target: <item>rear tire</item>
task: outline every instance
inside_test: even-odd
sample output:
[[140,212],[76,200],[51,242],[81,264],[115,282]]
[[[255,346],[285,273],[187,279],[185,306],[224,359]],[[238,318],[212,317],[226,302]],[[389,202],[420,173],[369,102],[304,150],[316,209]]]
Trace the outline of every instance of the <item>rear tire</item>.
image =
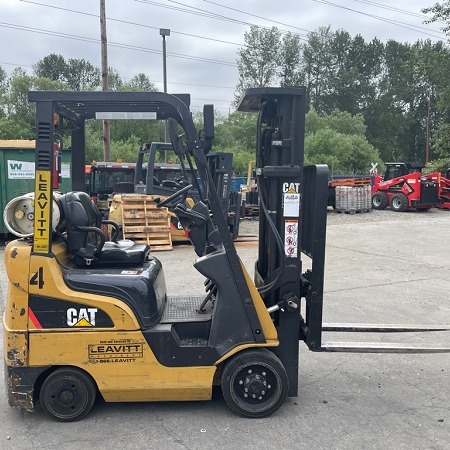
[[224,399],[231,410],[243,416],[251,418],[259,418],[267,416],[276,411],[285,401],[288,391],[288,378],[283,365],[277,356],[267,349],[262,348],[244,351],[231,358],[226,364],[222,372],[221,385]]
[[408,206],[408,199],[406,195],[402,193],[398,193],[393,196],[391,200],[391,209],[398,212],[402,212],[407,210]]
[[387,193],[383,192],[376,192],[372,197],[372,205],[373,209],[381,210],[385,209],[388,205],[389,202]]
[[76,421],[81,419],[89,413],[94,403],[97,392],[97,387],[93,379],[85,372],[77,368],[66,367],[57,369],[48,375],[44,381],[40,390],[40,404],[45,413],[51,417],[60,421]]

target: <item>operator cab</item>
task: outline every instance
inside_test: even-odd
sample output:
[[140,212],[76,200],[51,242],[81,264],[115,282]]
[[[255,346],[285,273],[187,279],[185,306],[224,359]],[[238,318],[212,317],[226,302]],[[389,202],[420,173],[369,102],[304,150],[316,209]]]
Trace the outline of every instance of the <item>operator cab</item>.
[[[62,212],[63,220],[58,230],[66,243],[69,257],[62,267],[63,280],[68,287],[79,292],[100,294],[119,299],[132,309],[142,329],[148,329],[159,323],[163,315],[167,299],[167,294],[162,264],[156,257],[150,254],[150,246],[143,244],[136,244],[127,240],[117,240],[118,231],[113,232],[113,241],[107,241],[100,225],[106,222],[110,225],[117,227],[112,221],[102,221],[98,208],[85,192],[71,192],[58,198],[58,203]],[[202,202],[197,202],[192,209],[181,202],[175,207],[175,211],[186,230],[198,256],[204,256],[222,249],[222,240],[211,219],[208,207]],[[160,208],[169,202],[160,202]],[[167,200],[173,201],[173,196]],[[207,317],[203,316],[202,321]]]
[[384,177],[384,181],[386,181],[403,176],[413,173],[417,172],[421,172],[424,166],[418,163],[385,163],[386,171]]

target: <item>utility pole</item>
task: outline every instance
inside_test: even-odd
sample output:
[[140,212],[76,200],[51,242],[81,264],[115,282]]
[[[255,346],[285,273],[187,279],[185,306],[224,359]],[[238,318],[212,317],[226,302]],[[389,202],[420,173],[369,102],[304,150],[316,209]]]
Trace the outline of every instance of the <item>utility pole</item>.
[[[162,37],[163,59],[163,87],[164,93],[167,93],[167,72],[166,61],[167,57],[166,48],[166,36],[170,36],[170,29],[168,29],[160,28],[160,34]],[[165,121],[164,124],[164,141],[168,143],[167,134],[168,136],[167,125],[167,121]],[[165,154],[164,159],[166,163],[167,161],[167,150],[165,150],[164,153]]]
[[[105,4],[105,0],[100,0],[100,17],[101,39],[101,67],[102,87],[102,91],[109,91],[108,80],[108,70],[107,47],[106,20]],[[103,120],[103,155],[104,161],[110,161],[110,125],[108,120]]]
[[425,161],[426,165],[429,161],[429,159],[430,153],[429,155],[430,145],[430,120],[431,100],[431,87],[430,90],[428,97],[427,120],[426,118],[426,148]]

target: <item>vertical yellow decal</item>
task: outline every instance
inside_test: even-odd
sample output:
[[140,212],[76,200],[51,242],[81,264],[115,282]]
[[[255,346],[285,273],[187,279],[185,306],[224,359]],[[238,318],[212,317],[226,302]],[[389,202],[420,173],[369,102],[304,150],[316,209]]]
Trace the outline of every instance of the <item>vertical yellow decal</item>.
[[48,253],[50,249],[51,223],[52,194],[51,191],[51,175],[50,171],[37,170],[35,174],[35,182],[34,221],[34,252],[39,253]]

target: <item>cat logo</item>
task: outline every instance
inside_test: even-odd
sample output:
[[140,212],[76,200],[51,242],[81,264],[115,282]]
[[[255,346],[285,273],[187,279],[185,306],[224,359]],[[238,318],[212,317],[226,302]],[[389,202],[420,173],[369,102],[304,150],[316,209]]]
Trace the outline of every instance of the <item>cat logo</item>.
[[297,182],[293,183],[295,182],[287,183],[289,182],[284,182],[282,186],[283,192],[284,193],[299,193],[300,191],[300,183]]
[[69,308],[67,311],[67,325],[71,327],[91,327],[95,326],[95,321],[97,310],[97,308],[81,308],[77,310],[76,308]]

